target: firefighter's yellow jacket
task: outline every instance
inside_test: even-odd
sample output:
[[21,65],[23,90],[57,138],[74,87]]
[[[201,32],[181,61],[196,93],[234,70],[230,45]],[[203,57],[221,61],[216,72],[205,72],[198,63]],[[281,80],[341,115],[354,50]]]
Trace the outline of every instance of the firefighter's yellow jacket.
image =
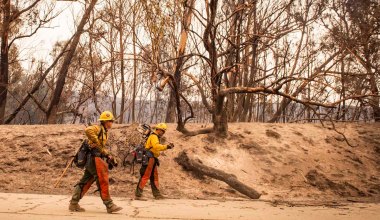
[[88,144],[93,148],[98,148],[98,149],[102,154],[106,156],[110,154],[106,148],[106,143],[108,139],[108,135],[106,129],[101,125],[91,125],[93,126],[88,126],[85,130],[86,135],[88,139]]
[[167,150],[167,145],[160,144],[160,142],[157,134],[155,132],[149,136],[147,140],[145,145],[145,149],[149,150],[153,153],[154,157],[159,157],[161,151]]

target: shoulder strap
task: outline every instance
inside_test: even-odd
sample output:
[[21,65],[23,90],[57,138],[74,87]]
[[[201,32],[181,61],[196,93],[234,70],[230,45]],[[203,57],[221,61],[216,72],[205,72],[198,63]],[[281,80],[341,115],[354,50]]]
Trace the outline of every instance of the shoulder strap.
[[100,134],[101,136],[103,131],[102,129],[102,125],[98,126],[100,127],[100,130],[98,134],[98,138],[100,138]]
[[101,135],[102,141],[102,145],[104,141],[103,131],[103,127],[104,126],[100,125],[99,124],[100,130],[98,134],[98,138],[99,140]]

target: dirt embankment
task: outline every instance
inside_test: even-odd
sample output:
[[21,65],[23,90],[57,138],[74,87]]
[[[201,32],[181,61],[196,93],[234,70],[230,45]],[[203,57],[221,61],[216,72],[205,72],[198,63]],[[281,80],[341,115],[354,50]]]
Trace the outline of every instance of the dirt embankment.
[[[170,125],[165,138],[176,145],[175,149],[164,153],[159,169],[161,189],[169,198],[212,199],[236,199],[244,197],[223,182],[185,171],[174,160],[180,152],[185,151],[194,159],[199,159],[205,165],[235,175],[238,180],[259,191],[262,195],[261,199],[280,201],[314,201],[319,202],[331,200],[380,201],[380,124],[338,124],[338,130],[344,132],[353,147],[347,145],[341,135],[315,124],[279,124],[238,123],[229,125],[230,134],[227,139],[222,140],[212,135],[200,135],[193,137],[186,137],[175,131],[175,125]],[[53,184],[65,167],[66,163],[84,137],[84,125],[45,125],[43,126],[0,126],[0,174],[2,178],[0,185],[0,192],[46,193],[55,194],[70,194],[75,184],[81,176],[82,171],[74,167],[69,169],[58,189],[53,189]],[[118,167],[110,172],[111,195],[133,197],[133,193],[138,180],[138,167],[135,168],[135,174],[130,173],[130,167]],[[112,130],[109,145],[112,151],[120,156],[127,151],[126,139],[133,142],[138,139],[135,126],[119,125]],[[195,130],[203,126],[197,124],[192,126]],[[151,197],[147,186],[145,196]],[[90,193],[97,189],[94,185]]]

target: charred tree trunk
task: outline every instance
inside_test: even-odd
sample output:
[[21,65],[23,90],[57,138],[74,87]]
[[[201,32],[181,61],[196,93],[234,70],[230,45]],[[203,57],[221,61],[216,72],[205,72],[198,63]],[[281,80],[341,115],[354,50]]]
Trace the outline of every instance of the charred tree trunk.
[[120,60],[121,88],[121,94],[122,92],[121,99],[120,112],[119,119],[119,123],[122,124],[124,122],[125,96],[126,95],[125,90],[125,86],[124,67],[124,52],[123,33],[123,18],[122,20],[123,14],[123,6],[121,3],[119,6],[119,26],[118,28],[119,32],[119,36],[120,56]]
[[[175,101],[176,92],[173,90],[171,90],[170,93],[169,101],[168,102],[166,115],[165,120],[166,123],[173,123],[175,122],[176,114],[176,99]],[[174,75],[174,80],[177,81],[178,81],[178,76],[176,75]]]
[[[117,86],[117,82],[115,82],[117,77],[115,75],[115,63],[114,46],[112,40],[111,40],[110,41],[110,63],[111,81],[113,99],[111,104],[112,112],[115,118],[116,116],[117,118],[117,97],[118,89],[116,88]],[[111,39],[112,39],[113,35],[113,29],[111,26],[110,31],[110,35],[109,33],[110,39]]]
[[69,69],[70,63],[74,55],[75,51],[80,39],[80,37],[83,32],[84,27],[97,1],[98,0],[92,0],[85,12],[79,24],[75,35],[67,53],[63,61],[62,66],[59,72],[55,90],[51,101],[46,113],[48,124],[52,124],[56,123],[58,106],[60,102],[61,95],[65,84],[67,74]]
[[166,122],[174,122],[175,118],[175,105],[176,103],[177,117],[177,130],[181,131],[185,131],[182,115],[180,99],[181,81],[181,69],[183,65],[184,61],[184,55],[187,43],[188,35],[189,30],[191,22],[193,8],[194,6],[195,0],[190,0],[189,2],[185,3],[187,8],[183,15],[183,20],[181,28],[181,32],[179,44],[176,64],[174,74],[173,86],[168,104],[168,108],[166,116]]
[[[257,76],[257,65],[258,47],[259,39],[258,34],[259,24],[257,20],[257,1],[254,1],[253,4],[251,16],[252,16],[253,22],[252,33],[254,37],[252,38],[253,42],[251,46],[252,48],[251,63],[250,68],[249,79],[248,81],[248,77],[245,81],[245,86],[253,86],[255,79]],[[252,108],[252,103],[254,102],[255,96],[254,94],[244,94],[243,109],[242,113],[239,116],[239,121],[244,122],[245,122],[249,121],[252,116],[253,115],[249,116],[249,112]]]
[[0,75],[0,124],[4,124],[5,110],[7,99],[8,90],[9,76],[9,54],[8,39],[9,35],[10,17],[10,0],[3,0],[2,3],[2,15],[3,19],[2,20],[1,43],[1,52]]
[[214,132],[219,136],[223,137],[227,137],[228,133],[228,120],[227,113],[226,109],[224,105],[224,101],[225,97],[223,96],[218,96],[215,107],[215,110],[213,116]]
[[[240,30],[240,26],[238,29],[238,25],[242,25],[241,24],[239,16],[240,18],[240,13],[236,13],[233,17],[232,19],[231,26],[229,31],[230,41],[230,45],[228,49],[229,50],[231,51],[226,58],[226,67],[232,66],[235,63],[239,63],[238,59],[240,46],[237,42],[239,37],[240,37],[240,33],[236,34],[237,30]],[[235,94],[229,94],[227,97],[226,103],[229,120],[229,121],[233,121],[234,119],[233,114],[234,116],[235,108]],[[225,78],[226,86],[229,87],[235,87],[236,85],[236,81],[238,73],[238,71],[234,71],[232,70],[230,71],[225,73]],[[236,5],[234,1],[231,6],[231,10],[233,13],[236,9]],[[240,0],[239,3],[241,2]],[[239,24],[238,23],[239,20]]]
[[91,69],[90,67],[91,73],[92,85],[91,87],[92,97],[96,111],[100,114],[101,112],[100,108],[99,108],[96,94],[97,90],[96,92],[97,85],[96,81],[95,70],[93,56],[92,45],[93,39],[90,33],[89,46],[89,53],[90,61]]
[[217,52],[215,38],[216,40],[216,30],[214,26],[215,21],[218,2],[217,0],[211,0],[208,4],[206,8],[208,8],[208,18],[207,25],[204,32],[203,37],[203,43],[205,48],[209,55],[209,59],[211,75],[211,90],[213,106],[214,110],[212,116],[214,127],[214,131],[218,136],[225,137],[227,136],[228,126],[227,119],[227,113],[224,104],[225,95],[219,95],[222,78],[221,74],[218,74],[218,64],[217,59],[218,55]]
[[132,122],[133,124],[136,120],[135,115],[136,97],[137,77],[137,68],[136,49],[136,4],[134,4],[132,13],[133,13],[132,31],[133,33],[133,54],[134,58],[133,65],[133,85],[132,104]]

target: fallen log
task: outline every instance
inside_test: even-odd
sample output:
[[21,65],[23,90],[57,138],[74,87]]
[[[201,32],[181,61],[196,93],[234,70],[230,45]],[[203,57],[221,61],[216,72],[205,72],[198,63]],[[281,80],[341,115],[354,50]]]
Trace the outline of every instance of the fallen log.
[[224,182],[237,191],[247,196],[252,199],[260,199],[261,194],[254,189],[246,185],[238,180],[235,175],[226,173],[223,171],[204,165],[200,160],[196,160],[189,158],[186,152],[182,151],[174,160],[186,170],[193,172],[198,175],[207,176]]

